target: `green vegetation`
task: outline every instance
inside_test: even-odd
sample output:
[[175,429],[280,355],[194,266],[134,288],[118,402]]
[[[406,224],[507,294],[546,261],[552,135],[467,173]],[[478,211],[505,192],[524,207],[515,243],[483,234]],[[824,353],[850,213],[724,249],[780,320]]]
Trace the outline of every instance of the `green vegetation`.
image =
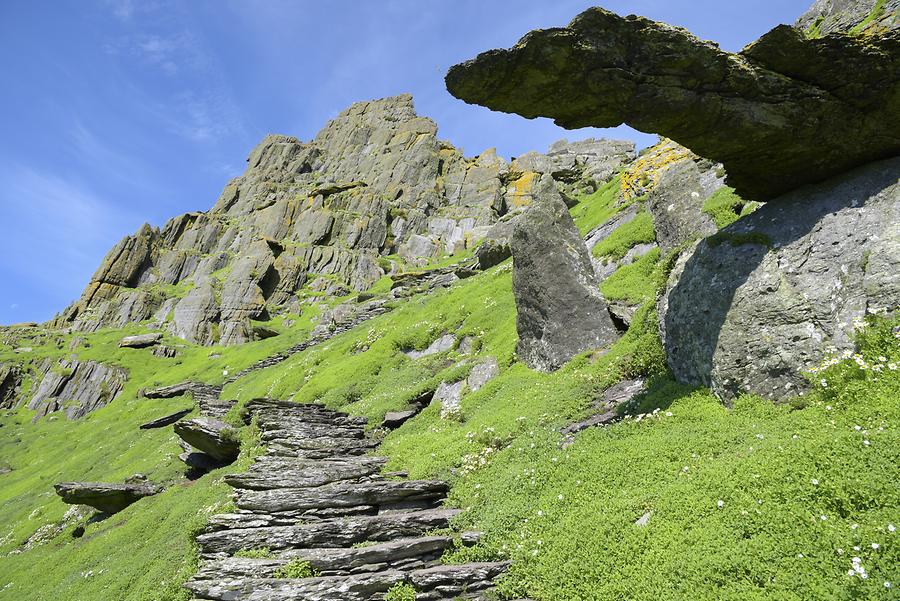
[[876,1],[872,9],[865,19],[849,30],[851,34],[855,35],[860,33],[872,22],[879,19],[884,15],[886,2],[888,0],[876,0]]
[[606,221],[627,205],[620,205],[616,203],[621,200],[620,192],[621,188],[621,176],[617,175],[599,188],[592,194],[582,199],[571,211],[574,220],[582,235],[586,235],[591,230]]
[[808,39],[817,39],[822,37],[821,29],[821,25],[824,21],[825,17],[820,15],[820,16],[816,18],[814,22],[810,24],[805,33]]
[[292,559],[291,561],[274,572],[273,577],[278,578],[298,579],[314,577],[318,575],[309,562],[299,559]]
[[639,258],[633,263],[621,267],[601,283],[600,289],[607,300],[620,300],[632,304],[638,304],[645,301],[655,299],[660,284],[658,274],[660,263],[660,250],[655,248]]
[[416,590],[411,584],[405,583],[397,583],[390,588],[385,595],[385,601],[415,601],[416,595]]
[[655,242],[655,232],[652,217],[648,211],[643,210],[633,219],[617,227],[613,232],[594,247],[592,253],[596,257],[609,257],[613,259],[621,259],[635,244]]
[[753,212],[761,204],[756,202],[747,202],[735,193],[733,188],[726,186],[715,191],[704,203],[702,211],[710,216],[714,221],[719,229],[726,227],[740,218]]
[[[386,436],[377,453],[391,458],[388,471],[406,471],[414,478],[445,478],[453,484],[449,503],[464,510],[454,527],[485,532],[478,546],[451,549],[445,562],[508,557],[515,562],[499,591],[508,598],[528,597],[549,601],[576,599],[802,600],[807,599],[888,600],[898,583],[900,489],[896,486],[900,447],[899,320],[873,318],[859,338],[859,356],[830,360],[813,374],[814,390],[792,402],[777,404],[747,395],[727,409],[708,391],[675,384],[667,369],[653,300],[676,256],[653,251],[617,272],[602,285],[607,297],[641,304],[627,333],[604,353],[583,353],[554,373],[533,372],[515,359],[515,312],[509,263],[463,280],[445,290],[401,302],[390,313],[226,386],[224,396],[245,401],[260,395],[323,403],[369,417],[371,425],[441,383],[463,379],[473,364],[489,356],[497,357],[502,373],[476,392],[463,395],[459,417],[443,420],[435,403]],[[213,383],[306,337],[315,314],[311,309],[275,338],[231,348],[201,348],[166,339],[181,352],[175,359],[156,358],[147,351],[116,347],[121,336],[143,331],[139,326],[84,335],[87,344],[69,352],[72,335],[34,334],[33,361],[77,355],[120,365],[130,371],[126,389],[113,403],[74,423],[54,415],[33,424],[26,409],[0,414],[0,458],[14,470],[0,476],[0,599],[171,601],[190,599],[180,586],[197,568],[192,536],[212,514],[228,510],[230,489],[220,481],[223,473],[244,470],[261,448],[256,428],[241,428],[242,454],[238,464],[186,482],[172,429],[137,431],[138,424],[185,406],[185,399],[151,400],[137,398],[138,388],[193,379]],[[68,509],[52,492],[52,483],[64,480],[120,481],[137,471],[168,489],[100,522],[72,521],[26,551],[21,545],[37,532],[62,521]],[[623,409],[621,423],[583,431],[564,449],[560,428],[595,412],[594,403],[611,384],[633,377],[648,378],[648,391]],[[422,348],[445,333],[476,338],[474,357],[456,350],[411,361],[401,349]],[[607,256],[621,256],[644,237],[643,227],[620,228]],[[410,585],[397,585],[386,599],[415,599]],[[577,206],[583,228],[600,213],[595,207]],[[285,565],[284,578],[306,573],[307,565]],[[22,360],[9,346],[1,346],[0,360]],[[266,549],[250,549],[243,556],[269,557]],[[71,537],[77,523],[85,526],[84,537]],[[740,234],[726,234],[719,240],[734,243]],[[238,406],[228,418],[237,426]]]

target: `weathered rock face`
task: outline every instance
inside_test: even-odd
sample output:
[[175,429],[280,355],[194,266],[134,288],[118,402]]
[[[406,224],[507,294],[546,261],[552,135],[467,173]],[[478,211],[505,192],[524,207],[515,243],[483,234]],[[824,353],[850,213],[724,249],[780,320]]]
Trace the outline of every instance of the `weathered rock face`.
[[798,19],[796,27],[807,32],[811,35],[825,35],[837,32],[850,32],[865,34],[877,33],[900,27],[898,16],[900,12],[900,0],[881,1],[877,0],[816,0],[811,8]]
[[[716,166],[691,153],[662,170],[658,181],[650,192],[646,204],[652,216],[656,235],[656,241],[664,255],[689,240],[698,236],[703,237],[716,232],[717,226],[713,219],[702,211],[705,202],[713,193],[724,185],[724,174],[717,170]],[[655,149],[662,154],[671,153],[678,145],[668,142]]]
[[19,388],[22,380],[21,368],[15,364],[2,363],[0,366],[0,409],[13,409],[18,403]]
[[[434,122],[415,113],[410,95],[357,103],[336,117],[309,143],[284,135],[269,135],[250,153],[246,172],[229,183],[211,211],[188,213],[172,219],[159,229],[144,225],[135,235],[126,237],[110,251],[80,298],[52,323],[87,331],[153,318],[157,327],[194,343],[238,344],[265,335],[265,330],[252,325],[252,320],[264,320],[302,301],[297,291],[305,287],[325,293],[367,289],[385,273],[378,257],[396,252],[413,264],[475,246],[501,216],[529,202],[536,173],[511,167],[491,149],[472,159],[437,138]],[[604,178],[634,154],[632,143],[601,140],[555,144],[547,158],[534,152],[519,160],[534,169],[547,169],[577,187],[583,178]]]
[[769,200],[803,184],[820,181],[836,173],[900,153],[900,33],[897,29],[867,36],[833,35],[814,40],[790,26],[779,26],[737,54],[726,53],[712,43],[701,41],[685,30],[636,16],[622,17],[595,7],[576,17],[567,27],[532,31],[510,50],[493,50],[452,68],[445,79],[450,92],[463,100],[527,117],[552,117],[561,127],[612,127],[624,122],[640,130],[662,133],[707,158],[724,163],[730,183],[742,197],[752,200]]
[[777,399],[805,387],[804,369],[820,362],[827,348],[852,349],[853,323],[870,311],[897,311],[900,300],[900,158],[875,163],[829,181],[790,193],[699,243],[693,254],[683,254],[670,278],[667,294],[660,303],[660,317],[670,366],[680,381],[711,386],[721,398],[731,399],[744,390]]
[[513,262],[513,288],[517,308],[518,354],[526,364],[535,369],[548,371],[556,369],[573,356],[588,349],[603,347],[616,339],[617,333],[607,311],[587,249],[551,177],[545,174],[540,181],[537,201],[517,220],[511,243]]
[[122,390],[128,375],[123,369],[93,361],[61,360],[57,365],[46,363],[43,367],[44,375],[29,403],[28,408],[36,411],[35,420],[55,411],[64,410],[68,419],[76,419],[111,402]]
[[79,505],[87,505],[107,514],[113,514],[118,512],[144,497],[155,495],[162,491],[161,487],[148,483],[117,484],[84,482],[65,482],[54,485],[55,490],[65,503]]

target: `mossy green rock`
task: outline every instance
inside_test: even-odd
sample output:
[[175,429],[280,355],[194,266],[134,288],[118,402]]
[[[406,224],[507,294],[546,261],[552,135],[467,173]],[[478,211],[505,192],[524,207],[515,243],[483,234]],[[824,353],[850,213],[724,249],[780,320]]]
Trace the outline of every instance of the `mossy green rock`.
[[579,15],[566,27],[532,31],[508,50],[492,50],[450,69],[445,79],[449,92],[465,101],[531,118],[548,116],[565,128],[614,127],[624,122],[639,130],[657,132],[680,143],[704,157],[724,163],[729,183],[746,200],[770,200],[804,184],[820,181],[847,169],[900,153],[900,30],[862,37],[837,34],[814,40],[791,26],[779,26],[737,54],[727,53],[711,42],[702,41],[685,30],[637,16],[622,17],[600,8],[592,8]]

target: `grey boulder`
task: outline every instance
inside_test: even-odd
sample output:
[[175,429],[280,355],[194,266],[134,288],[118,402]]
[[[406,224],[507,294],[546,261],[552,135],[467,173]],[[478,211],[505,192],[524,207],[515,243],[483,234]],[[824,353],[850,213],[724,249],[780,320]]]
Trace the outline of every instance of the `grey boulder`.
[[119,347],[132,348],[143,348],[155,345],[162,339],[162,333],[149,333],[139,335],[127,336],[121,339],[119,343]]
[[511,242],[513,261],[513,290],[517,308],[518,354],[529,367],[544,371],[554,371],[575,355],[589,349],[606,346],[616,339],[617,331],[609,316],[588,251],[551,177],[544,174],[538,184],[535,203],[517,219]]
[[115,484],[111,483],[76,482],[65,482],[54,485],[55,490],[65,503],[79,505],[88,505],[104,513],[111,514],[116,513],[144,497],[155,495],[162,491],[161,487],[148,483]]
[[722,399],[729,400],[746,391],[774,399],[792,395],[807,386],[804,369],[822,362],[827,348],[853,349],[854,325],[868,313],[897,311],[900,289],[900,158],[877,162],[822,183],[789,193],[697,244],[693,253],[682,255],[671,274],[667,290],[658,307],[669,365],[677,378],[683,382],[711,387]]
[[208,417],[199,417],[194,419],[179,421],[174,424],[174,429],[177,435],[186,443],[217,460],[223,462],[230,462],[235,460],[239,454],[240,444],[236,430],[227,424],[217,419]]

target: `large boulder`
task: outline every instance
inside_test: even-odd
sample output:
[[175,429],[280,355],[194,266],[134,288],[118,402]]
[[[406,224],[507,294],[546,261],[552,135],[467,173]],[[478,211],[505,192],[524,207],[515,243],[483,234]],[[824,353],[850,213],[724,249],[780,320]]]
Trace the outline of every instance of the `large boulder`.
[[565,27],[532,31],[509,50],[491,50],[451,69],[446,76],[447,90],[462,100],[530,118],[550,117],[566,128],[617,126],[624,122],[640,130],[658,132],[725,166],[729,182],[743,198],[766,201],[804,184],[823,180],[836,173],[900,153],[900,29],[859,36],[838,34],[810,40],[804,32],[784,24],[736,54],[725,52],[713,43],[700,40],[683,29],[636,16],[622,17],[600,8],[590,8]]
[[826,348],[852,349],[854,326],[870,311],[897,311],[900,295],[900,157],[870,165],[817,185],[803,188],[777,199],[699,243],[694,252],[682,255],[674,269],[659,311],[669,363],[678,380],[710,387],[725,400],[747,391],[775,399],[796,393],[807,385],[803,370],[822,361]]
[[222,463],[230,463],[236,459],[240,450],[240,443],[236,430],[227,424],[217,419],[209,417],[200,417],[176,422],[173,427],[177,435],[186,443]]
[[129,483],[125,484],[82,482],[65,482],[54,485],[55,490],[65,503],[79,505],[87,505],[107,514],[113,514],[118,512],[144,497],[155,495],[162,491],[162,487],[149,483]]
[[588,349],[603,347],[616,339],[617,333],[608,313],[587,249],[551,177],[545,174],[538,183],[536,201],[516,222],[511,242],[513,261],[513,289],[517,308],[518,354],[530,368],[546,371],[554,371],[573,356]]
[[158,344],[162,338],[162,334],[157,332],[137,335],[127,336],[121,339],[118,346],[125,348],[144,348]]

